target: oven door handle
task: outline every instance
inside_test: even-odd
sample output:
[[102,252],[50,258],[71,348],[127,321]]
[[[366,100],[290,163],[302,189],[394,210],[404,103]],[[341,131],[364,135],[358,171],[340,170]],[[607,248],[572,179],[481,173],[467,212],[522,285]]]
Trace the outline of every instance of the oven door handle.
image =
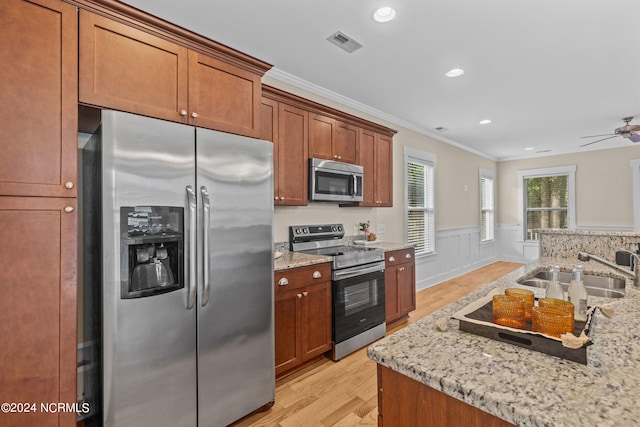
[[375,265],[363,268],[358,268],[354,270],[336,271],[333,272],[333,276],[334,280],[340,280],[359,276],[375,272],[384,272],[385,268],[384,263],[380,263]]

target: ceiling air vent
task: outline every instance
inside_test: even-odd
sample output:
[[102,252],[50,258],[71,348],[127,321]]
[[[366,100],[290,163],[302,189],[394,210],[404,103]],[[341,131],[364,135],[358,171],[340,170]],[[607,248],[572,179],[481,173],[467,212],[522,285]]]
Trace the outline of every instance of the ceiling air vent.
[[362,45],[350,37],[338,30],[337,32],[328,37],[327,40],[337,46],[341,48],[349,53],[352,53],[362,47]]
[[439,127],[437,127],[434,129],[440,132],[445,132],[449,131],[449,129],[441,126]]

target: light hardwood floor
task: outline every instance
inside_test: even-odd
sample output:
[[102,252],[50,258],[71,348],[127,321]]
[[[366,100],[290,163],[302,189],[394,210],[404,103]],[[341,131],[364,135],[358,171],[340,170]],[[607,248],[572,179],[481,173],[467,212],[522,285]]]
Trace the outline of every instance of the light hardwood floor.
[[[365,426],[377,426],[377,391],[376,364],[366,356],[366,347],[349,355],[336,363],[326,358],[308,367],[277,382],[275,405],[267,411],[250,416],[234,424],[233,427],[253,427],[262,426],[293,427],[334,426],[338,427]],[[416,310],[411,313],[408,320],[388,329],[387,334],[392,333],[412,323],[446,305],[498,278],[522,266],[522,264],[506,262],[497,262],[492,264],[418,292],[416,300]]]

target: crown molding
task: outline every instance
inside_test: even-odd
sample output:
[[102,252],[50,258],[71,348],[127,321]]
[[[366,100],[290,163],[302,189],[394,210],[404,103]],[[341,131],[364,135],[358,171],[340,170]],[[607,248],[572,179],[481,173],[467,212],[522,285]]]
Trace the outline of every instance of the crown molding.
[[344,105],[390,123],[421,134],[438,141],[493,161],[497,161],[498,159],[443,137],[436,133],[393,115],[389,114],[348,97],[342,95],[300,78],[277,68],[273,67],[264,75],[274,79]]

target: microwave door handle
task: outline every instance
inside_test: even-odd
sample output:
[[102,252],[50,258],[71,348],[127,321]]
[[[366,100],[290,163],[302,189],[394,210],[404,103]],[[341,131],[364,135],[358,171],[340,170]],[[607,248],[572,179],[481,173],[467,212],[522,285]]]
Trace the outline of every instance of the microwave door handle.
[[356,189],[357,183],[357,178],[355,174],[353,174],[351,178],[352,180],[352,190],[351,195],[352,197],[356,196],[357,192],[357,187]]

